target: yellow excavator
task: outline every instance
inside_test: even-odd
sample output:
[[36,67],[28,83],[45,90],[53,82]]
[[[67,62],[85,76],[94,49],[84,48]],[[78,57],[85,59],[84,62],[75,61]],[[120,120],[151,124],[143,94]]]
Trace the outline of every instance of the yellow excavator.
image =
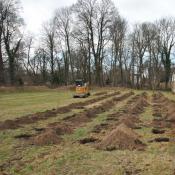
[[91,95],[90,94],[88,83],[84,82],[83,80],[79,79],[80,80],[76,80],[75,83],[76,87],[75,90],[76,92],[73,97],[76,98],[85,98]]

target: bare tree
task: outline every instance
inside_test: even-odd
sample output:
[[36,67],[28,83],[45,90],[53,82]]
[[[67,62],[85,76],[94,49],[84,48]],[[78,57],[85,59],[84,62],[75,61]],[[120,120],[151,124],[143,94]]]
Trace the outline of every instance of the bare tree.
[[144,23],[142,24],[136,24],[134,28],[132,35],[131,39],[132,37],[133,48],[134,50],[132,51],[135,58],[135,62],[137,71],[136,70],[137,82],[137,87],[139,87],[141,88],[143,84],[144,69],[143,65],[144,61],[144,57],[148,44],[147,45],[146,34],[146,24]]
[[114,57],[113,72],[113,83],[115,87],[117,84],[117,78],[118,80],[117,73],[117,63],[119,64],[120,74],[121,82],[123,85],[124,81],[123,67],[124,61],[124,49],[126,33],[127,28],[127,24],[125,20],[126,19],[122,19],[117,13],[116,16],[114,19],[111,27],[110,30],[113,46]]
[[4,70],[3,55],[2,50],[3,38],[2,33],[3,35],[4,26],[4,22],[7,16],[6,11],[6,5],[5,0],[1,0],[3,1],[0,1],[0,84],[3,84],[5,81],[4,74]]
[[162,62],[164,66],[165,72],[165,82],[166,84],[165,86],[167,89],[170,78],[171,72],[171,53],[172,49],[175,44],[175,20],[170,18],[169,19],[165,18],[164,18],[159,21],[160,34],[161,46],[161,56]]
[[[68,77],[69,68],[69,64],[71,69],[72,78],[74,81],[74,71],[72,55],[71,50],[71,45],[70,43],[72,30],[71,25],[71,12],[70,8],[60,8],[62,9],[57,9],[55,16],[56,24],[56,29],[58,37],[59,38],[65,42],[61,45],[64,45],[65,49],[62,48],[64,60],[65,60],[65,77]],[[63,43],[63,42],[61,42],[59,43]],[[68,81],[67,79],[66,81]]]
[[43,29],[44,33],[43,34],[43,38],[46,49],[49,56],[50,67],[51,73],[50,72],[51,76],[51,83],[54,83],[54,78],[55,62],[55,57],[56,41],[56,30],[55,19],[52,19],[52,20],[44,24]]
[[17,58],[18,53],[20,46],[22,38],[22,36],[19,29],[23,24],[23,21],[19,14],[20,7],[18,1],[14,0],[8,1],[6,1],[6,7],[5,5],[6,14],[6,18],[4,22],[3,35],[3,36],[5,47],[6,52],[8,56],[9,68],[10,81],[12,85],[15,83],[15,62]]

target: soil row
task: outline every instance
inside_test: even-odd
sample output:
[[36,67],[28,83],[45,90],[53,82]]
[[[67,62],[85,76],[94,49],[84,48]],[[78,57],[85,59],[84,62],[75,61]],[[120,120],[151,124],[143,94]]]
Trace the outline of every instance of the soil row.
[[77,128],[82,126],[88,122],[92,121],[93,118],[97,117],[97,115],[108,111],[112,108],[119,102],[125,99],[126,99],[132,95],[133,95],[133,92],[129,92],[119,96],[119,95],[114,97],[111,99],[107,100],[99,105],[85,110],[82,112],[68,116],[61,121],[59,122],[51,123],[45,128],[38,128],[34,129],[38,132],[34,135],[29,135],[31,136],[21,135],[16,137],[19,138],[25,138],[29,144],[38,145],[40,145],[57,144],[61,142],[61,136],[65,134],[69,134],[71,133]]
[[[147,101],[147,95],[148,94],[144,93],[136,96],[127,102],[127,103],[119,112],[115,113],[109,115],[105,123],[103,123],[100,125],[95,126],[92,132],[96,134],[95,138],[94,137],[95,147],[98,149],[110,151],[118,149],[122,149],[120,150],[127,149],[132,150],[134,149],[143,150],[145,146],[140,139],[140,136],[133,130],[136,129],[140,129],[139,123],[140,125],[141,121],[139,119],[139,115],[144,112],[145,108],[149,105]],[[100,140],[95,139],[99,138],[99,134],[102,134],[102,139]],[[104,130],[105,131],[105,135],[103,137],[103,135]],[[89,140],[93,140],[93,138],[89,139]],[[87,138],[85,139],[88,140]],[[81,140],[80,143],[82,142]]]
[[107,94],[102,96],[82,102],[74,103],[67,105],[68,106],[59,107],[56,109],[47,110],[43,112],[39,112],[34,114],[31,114],[17,118],[13,120],[6,120],[2,122],[0,122],[0,130],[12,129],[16,129],[22,127],[22,125],[31,124],[41,120],[45,120],[52,117],[56,117],[59,114],[67,113],[74,109],[80,109],[84,108],[84,107],[89,105],[103,100],[107,98],[114,97],[112,96],[118,95],[121,93],[119,92],[115,92],[113,93]]
[[112,129],[116,127],[116,125],[123,123],[129,127],[133,129],[135,129],[139,128],[136,124],[140,122],[139,117],[140,114],[144,112],[145,107],[146,107],[149,105],[147,101],[147,94],[143,93],[144,94],[134,96],[134,97],[129,100],[126,105],[119,110],[118,112],[110,114],[108,116],[105,123],[103,123],[100,125],[95,126],[95,127],[93,130],[93,132],[98,133],[105,129]]
[[[154,118],[151,125],[153,127],[152,132],[152,133],[157,135],[157,137],[149,142],[166,142],[173,141],[174,143],[174,139],[175,129],[174,131],[175,123],[175,101],[173,101],[167,98],[161,93],[157,93],[155,94],[154,94],[152,99],[153,105],[153,114]],[[165,133],[168,137],[163,136],[162,138],[161,135]]]
[[171,100],[167,98],[161,93],[158,93],[153,95],[153,117],[154,115],[153,125],[155,125],[157,127],[162,128],[160,127],[174,128],[175,124],[175,101]]

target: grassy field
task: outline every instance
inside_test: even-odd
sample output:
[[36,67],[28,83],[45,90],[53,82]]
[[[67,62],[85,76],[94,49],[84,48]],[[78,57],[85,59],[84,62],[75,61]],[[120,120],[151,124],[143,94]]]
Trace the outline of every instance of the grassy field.
[[[147,92],[147,98],[148,106],[144,108],[144,111],[138,114],[141,125],[140,129],[134,129],[140,136],[142,142],[146,145],[144,150],[138,150],[120,149],[111,151],[107,151],[96,149],[95,144],[96,143],[80,144],[79,139],[94,137],[100,140],[111,131],[111,128],[105,129],[105,128],[99,133],[92,132],[95,127],[107,121],[108,116],[125,108],[127,102],[137,95],[141,95],[143,91],[134,91],[135,94],[118,101],[111,107],[105,111],[100,112],[90,120],[83,120],[80,125],[78,122],[73,128],[72,133],[66,133],[61,135],[61,141],[56,144],[37,145],[33,144],[29,144],[29,140],[25,138],[16,138],[16,136],[23,135],[36,135],[39,133],[34,128],[47,128],[52,123],[65,123],[65,118],[78,114],[96,107],[113,98],[112,96],[107,97],[94,103],[86,105],[81,108],[74,108],[69,111],[63,113],[59,113],[55,116],[40,120],[20,126],[15,129],[4,129],[0,131],[0,174],[17,175],[101,175],[175,175],[175,142],[149,142],[156,137],[169,137],[169,133],[174,129],[170,128],[163,128],[167,131],[163,134],[158,136],[152,133],[153,126],[150,125],[154,118],[153,113],[152,91]],[[55,90],[23,92],[0,92],[0,119],[1,125],[8,119],[13,120],[30,114],[34,114],[37,112],[42,112],[82,101],[87,101],[91,99],[95,99],[99,97],[94,95],[95,93],[100,92],[107,91],[107,95],[115,92],[113,91],[120,91],[120,94],[115,96],[121,96],[126,93],[130,92],[130,90],[124,89],[99,89],[92,91],[91,98],[81,99],[73,99],[72,96],[73,92],[68,90]],[[172,100],[175,100],[175,96],[170,93],[163,92],[164,96],[165,96]]]

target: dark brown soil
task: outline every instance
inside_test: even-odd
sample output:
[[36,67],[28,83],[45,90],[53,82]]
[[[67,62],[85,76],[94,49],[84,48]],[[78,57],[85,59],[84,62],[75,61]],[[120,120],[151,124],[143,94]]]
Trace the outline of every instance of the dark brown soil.
[[155,134],[161,134],[165,133],[165,130],[156,129],[152,129],[152,133]]
[[97,142],[98,140],[98,139],[91,137],[90,138],[86,138],[79,140],[80,144],[84,144]]
[[34,128],[35,131],[40,132],[45,130],[45,128]]
[[0,122],[0,130],[5,130],[10,128],[11,129],[17,129],[18,127],[22,127],[20,125],[12,120],[7,120],[3,122]]
[[21,134],[16,136],[13,138],[20,139],[28,139],[33,136],[30,134]]
[[162,137],[158,138],[154,138],[156,139],[149,141],[152,142],[170,142],[170,139],[165,137]]
[[120,124],[120,125],[105,137],[97,146],[98,149],[106,150],[110,150],[122,149],[120,150],[127,149],[131,150],[138,149],[143,149],[145,145],[141,142],[139,138],[140,138],[138,134],[124,124]]

